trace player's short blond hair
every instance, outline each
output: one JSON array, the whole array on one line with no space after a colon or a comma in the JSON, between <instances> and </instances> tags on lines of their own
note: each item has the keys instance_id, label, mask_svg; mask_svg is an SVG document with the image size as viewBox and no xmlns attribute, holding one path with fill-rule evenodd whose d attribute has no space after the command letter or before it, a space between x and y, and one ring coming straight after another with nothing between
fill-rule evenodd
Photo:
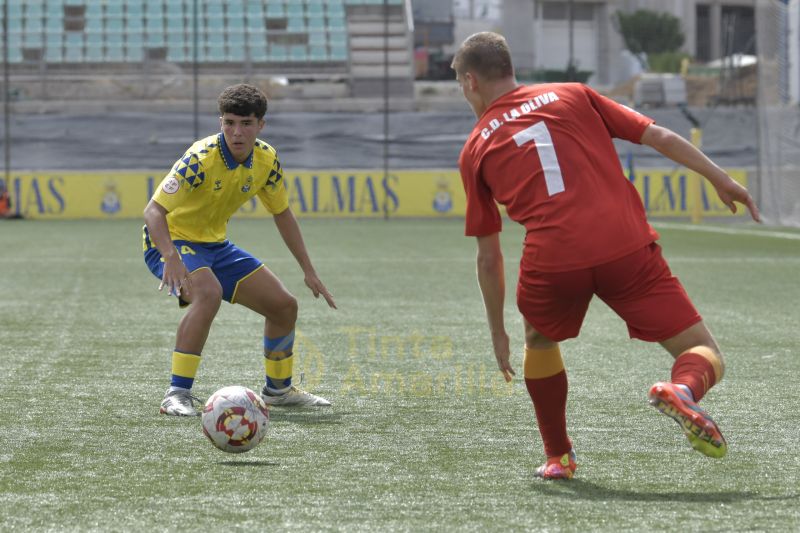
<instances>
[{"instance_id":1,"label":"player's short blond hair","mask_svg":"<svg viewBox=\"0 0 800 533\"><path fill-rule=\"evenodd\" d=\"M491 81L514 76L514 72L509 45L502 35L492 32L480 32L472 35L464 41L454 56L451 66L458 74L463 74L469 71L475 73L483 79Z\"/></svg>"}]
</instances>

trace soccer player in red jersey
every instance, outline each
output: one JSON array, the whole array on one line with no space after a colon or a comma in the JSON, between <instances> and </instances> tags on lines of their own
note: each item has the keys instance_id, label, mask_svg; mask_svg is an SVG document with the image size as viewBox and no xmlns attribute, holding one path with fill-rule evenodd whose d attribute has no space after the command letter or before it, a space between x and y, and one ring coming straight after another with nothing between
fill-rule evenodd
<instances>
[{"instance_id":1,"label":"soccer player in red jersey","mask_svg":"<svg viewBox=\"0 0 800 533\"><path fill-rule=\"evenodd\" d=\"M507 43L499 34L484 32L471 35L456 52L452 65L464 96L479 119L460 154L459 165L467 199L465 235L477 237L477 272L498 365L507 381L514 375L503 313L505 287L503 259L499 238L502 225L497 203L504 205L510 218L527 228L517 287L517 304L525 322L524 379L534 407L547 458L535 475L547 479L571 478L576 468L575 452L566 427L567 378L558 342L577 336L592 296L597 295L626 322L631 337L660 344L675 358L670 381L655 383L649 391L650 403L679 423L694 449L710 457L723 457L728 448L718 426L697 403L722 377L724 368L721 351L677 278L672 275L657 243L658 235L647 221L644 208L635 187L624 175L612 141L614 137L651 146L665 156L707 178L725 204L736 213L736 201L746 206L754 220L759 221L759 212L748 191L682 137L633 110L604 97L585 85L573 83L519 85L516 81Z\"/></svg>"}]
</instances>

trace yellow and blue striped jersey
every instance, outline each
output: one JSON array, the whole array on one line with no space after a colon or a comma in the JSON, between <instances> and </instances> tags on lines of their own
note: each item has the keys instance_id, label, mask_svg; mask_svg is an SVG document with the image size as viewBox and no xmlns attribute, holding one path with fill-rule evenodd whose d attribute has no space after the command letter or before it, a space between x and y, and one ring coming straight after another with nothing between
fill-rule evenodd
<instances>
[{"instance_id":1,"label":"yellow and blue striped jersey","mask_svg":"<svg viewBox=\"0 0 800 533\"><path fill-rule=\"evenodd\" d=\"M221 242L225 240L227 221L242 205L256 195L271 214L279 214L288 208L288 195L282 174L282 169L275 148L257 138L253 151L245 162L240 164L236 161L226 145L223 134L219 133L195 142L175 164L154 193L153 200L166 209L170 234L173 240L186 240L196 242Z\"/></svg>"}]
</instances>

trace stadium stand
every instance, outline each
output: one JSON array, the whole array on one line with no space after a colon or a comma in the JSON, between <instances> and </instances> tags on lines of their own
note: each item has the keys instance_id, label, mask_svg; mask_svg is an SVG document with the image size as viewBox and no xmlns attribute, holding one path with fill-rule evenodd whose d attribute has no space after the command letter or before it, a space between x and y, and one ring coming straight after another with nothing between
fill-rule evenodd
<instances>
[{"instance_id":1,"label":"stadium stand","mask_svg":"<svg viewBox=\"0 0 800 533\"><path fill-rule=\"evenodd\" d=\"M9 43L8 61L17 72L43 72L77 75L81 73L128 72L137 64L170 63L183 70L196 61L205 68L220 72L241 70L241 65L251 65L280 75L312 78L335 75L347 80L354 95L375 95L378 79L382 83L387 74L392 81L392 93L410 95L413 91L413 25L407 0L170 0L8 0Z\"/></svg>"}]
</instances>

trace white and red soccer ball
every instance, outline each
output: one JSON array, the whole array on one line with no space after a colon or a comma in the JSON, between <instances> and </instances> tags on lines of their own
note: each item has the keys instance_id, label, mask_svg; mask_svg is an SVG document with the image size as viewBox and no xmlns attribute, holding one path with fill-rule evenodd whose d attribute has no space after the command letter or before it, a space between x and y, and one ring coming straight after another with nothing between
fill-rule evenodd
<instances>
[{"instance_id":1,"label":"white and red soccer ball","mask_svg":"<svg viewBox=\"0 0 800 533\"><path fill-rule=\"evenodd\" d=\"M215 447L223 451L231 453L242 453L250 450L257 446L266 435L269 422L269 408L257 393L243 386L230 386L219 389L206 402L202 412L202 424L203 432Z\"/></svg>"}]
</instances>

